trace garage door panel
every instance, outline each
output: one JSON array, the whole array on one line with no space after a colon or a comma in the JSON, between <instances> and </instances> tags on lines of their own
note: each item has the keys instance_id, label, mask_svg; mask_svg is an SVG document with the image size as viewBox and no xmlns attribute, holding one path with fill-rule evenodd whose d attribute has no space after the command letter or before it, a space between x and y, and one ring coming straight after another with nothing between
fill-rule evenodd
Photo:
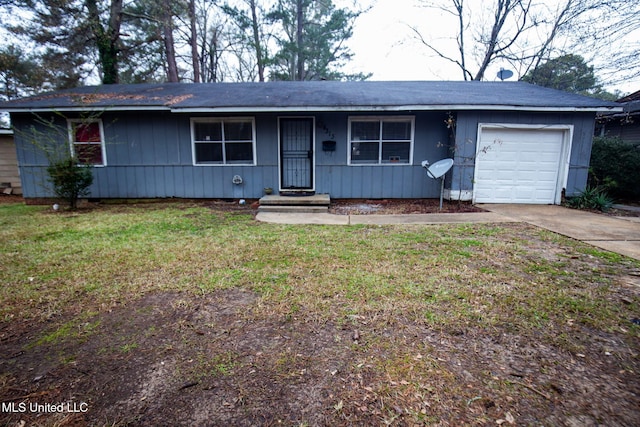
<instances>
[{"instance_id":1,"label":"garage door panel","mask_svg":"<svg viewBox=\"0 0 640 427\"><path fill-rule=\"evenodd\" d=\"M495 174L494 179L497 181L510 183L513 179L513 173L509 171L501 170L503 171L497 171Z\"/></svg>"},{"instance_id":2,"label":"garage door panel","mask_svg":"<svg viewBox=\"0 0 640 427\"><path fill-rule=\"evenodd\" d=\"M538 180L537 174L534 172L519 172L515 177L511 175L511 179L513 182L514 178L518 182L519 186L526 185L534 185L535 187L535 184Z\"/></svg>"},{"instance_id":3,"label":"garage door panel","mask_svg":"<svg viewBox=\"0 0 640 427\"><path fill-rule=\"evenodd\" d=\"M552 172L548 171L543 171L545 172L538 172L531 178L533 179L542 182L556 183L557 181L557 173Z\"/></svg>"},{"instance_id":4,"label":"garage door panel","mask_svg":"<svg viewBox=\"0 0 640 427\"><path fill-rule=\"evenodd\" d=\"M554 203L556 198L564 134L562 130L518 129L492 129L482 128L477 157L474 184L474 200L479 203Z\"/></svg>"},{"instance_id":5,"label":"garage door panel","mask_svg":"<svg viewBox=\"0 0 640 427\"><path fill-rule=\"evenodd\" d=\"M532 159L535 163L540 164L548 164L555 167L555 166L558 162L559 157L560 153L543 153L536 155L531 155L533 156L537 156L533 159Z\"/></svg>"},{"instance_id":6,"label":"garage door panel","mask_svg":"<svg viewBox=\"0 0 640 427\"><path fill-rule=\"evenodd\" d=\"M510 200L513 196L513 191L501 190L490 195L498 200L503 201Z\"/></svg>"},{"instance_id":7,"label":"garage door panel","mask_svg":"<svg viewBox=\"0 0 640 427\"><path fill-rule=\"evenodd\" d=\"M540 163L538 162L528 162L524 161L526 162L519 162L519 164L513 166L515 170L516 168L516 172L520 173L535 172L539 170L540 168Z\"/></svg>"},{"instance_id":8,"label":"garage door panel","mask_svg":"<svg viewBox=\"0 0 640 427\"><path fill-rule=\"evenodd\" d=\"M526 188L521 187L515 190L515 199L518 200L527 200L533 198L535 195L535 188L530 187L526 187Z\"/></svg>"}]
</instances>

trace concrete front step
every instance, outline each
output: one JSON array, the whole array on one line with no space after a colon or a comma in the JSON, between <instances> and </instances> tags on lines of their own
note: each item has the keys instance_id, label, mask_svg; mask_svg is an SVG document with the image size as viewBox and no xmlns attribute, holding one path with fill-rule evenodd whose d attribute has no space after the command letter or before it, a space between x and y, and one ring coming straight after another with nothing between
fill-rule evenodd
<instances>
[{"instance_id":1,"label":"concrete front step","mask_svg":"<svg viewBox=\"0 0 640 427\"><path fill-rule=\"evenodd\" d=\"M269 195L260 198L259 212L295 213L327 213L330 202L330 198L328 194L313 194L315 195L295 196Z\"/></svg>"},{"instance_id":2,"label":"concrete front step","mask_svg":"<svg viewBox=\"0 0 640 427\"><path fill-rule=\"evenodd\" d=\"M327 194L316 194L309 196L291 196L271 195L267 195L261 198L259 201L261 207L266 206L330 206L330 196Z\"/></svg>"},{"instance_id":3,"label":"concrete front step","mask_svg":"<svg viewBox=\"0 0 640 427\"><path fill-rule=\"evenodd\" d=\"M290 213L328 213L328 206L308 205L297 206L291 205L263 205L261 204L258 209L259 212L267 212Z\"/></svg>"}]
</instances>

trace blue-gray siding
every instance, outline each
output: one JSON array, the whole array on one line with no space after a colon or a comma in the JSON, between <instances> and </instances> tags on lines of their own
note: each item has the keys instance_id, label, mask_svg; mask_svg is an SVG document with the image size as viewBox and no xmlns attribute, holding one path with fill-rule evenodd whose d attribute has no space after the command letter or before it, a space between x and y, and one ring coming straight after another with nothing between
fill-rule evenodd
<instances>
[{"instance_id":1,"label":"blue-gray siding","mask_svg":"<svg viewBox=\"0 0 640 427\"><path fill-rule=\"evenodd\" d=\"M566 192L566 196L572 196L584 190L586 186L594 128L595 113L550 113L483 111L465 111L457 113L454 166L450 174L452 190L472 191L473 185L473 176L475 164L476 144L479 124L496 123L506 124L545 125L573 125L573 136Z\"/></svg>"},{"instance_id":2,"label":"blue-gray siding","mask_svg":"<svg viewBox=\"0 0 640 427\"><path fill-rule=\"evenodd\" d=\"M165 112L109 112L101 115L105 131L107 167L94 167L94 180L90 198L144 198L167 197L202 198L257 198L262 196L264 187L279 188L278 117L296 117L292 114L241 114L256 118L256 165L193 166L189 119L196 117L211 117L204 114L180 114ZM300 114L300 117L315 117L315 188L317 193L328 193L334 198L434 198L439 196L439 182L428 178L420 164L425 158L432 162L452 156L448 130L445 125L446 112L398 113L415 116L413 165L347 166L348 135L348 118L359 113L334 113ZM555 114L463 111L457 113L456 164L447 177L447 187L456 190L472 189L475 148L478 123L573 124L574 132L567 195L585 188L594 118L594 113L570 114ZM30 129L34 122L33 116L26 114L12 114L12 120L17 131L15 135L24 193L26 198L49 197L53 196L46 181L47 158L31 144ZM53 115L40 118L56 124L61 131L55 132L48 126L39 126L38 140L40 144L50 143L68 151L66 119ZM322 151L323 140L336 141L336 151ZM243 185L237 186L231 181L236 174L243 178ZM42 134L50 135L43 139Z\"/></svg>"}]
</instances>

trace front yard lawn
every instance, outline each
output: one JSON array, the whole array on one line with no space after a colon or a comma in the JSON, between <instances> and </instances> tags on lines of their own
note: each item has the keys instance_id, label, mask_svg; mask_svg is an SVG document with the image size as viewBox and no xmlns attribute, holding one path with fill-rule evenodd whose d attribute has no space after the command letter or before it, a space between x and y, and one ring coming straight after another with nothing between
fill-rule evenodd
<instances>
[{"instance_id":1,"label":"front yard lawn","mask_svg":"<svg viewBox=\"0 0 640 427\"><path fill-rule=\"evenodd\" d=\"M289 426L414 425L590 425L629 426L640 420L640 325L640 263L525 224L366 226L287 226L255 222L249 207L185 201L173 203L105 205L77 212L54 212L49 208L14 204L0 205L0 424L49 426L202 425L285 425Z\"/></svg>"}]
</instances>

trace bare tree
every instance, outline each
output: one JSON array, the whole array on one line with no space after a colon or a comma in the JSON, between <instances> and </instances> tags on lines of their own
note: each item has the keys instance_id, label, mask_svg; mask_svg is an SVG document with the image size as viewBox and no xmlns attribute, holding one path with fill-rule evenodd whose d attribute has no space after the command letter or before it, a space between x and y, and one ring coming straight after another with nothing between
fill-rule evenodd
<instances>
[{"instance_id":1,"label":"bare tree","mask_svg":"<svg viewBox=\"0 0 640 427\"><path fill-rule=\"evenodd\" d=\"M453 16L457 21L458 32L456 39L458 49L457 56L451 56L435 43L424 36L419 27L411 27L418 40L432 52L441 58L453 63L459 67L465 80L482 80L489 65L497 59L508 57L513 47L523 36L527 31L537 24L530 19L532 0L496 0L490 5L491 10L486 9L490 15L490 27L472 28L470 10L468 10L464 0L448 0L448 5L440 1L423 1L424 6L442 11ZM468 34L472 32L472 29L476 31L473 48L469 48L466 43ZM469 61L470 51L477 52L476 70L472 69Z\"/></svg>"},{"instance_id":2,"label":"bare tree","mask_svg":"<svg viewBox=\"0 0 640 427\"><path fill-rule=\"evenodd\" d=\"M196 3L195 13L196 25L196 40L198 59L198 66L200 74L200 81L205 82L216 82L225 80L226 76L230 74L228 69L232 67L227 57L234 43L232 41L233 37L230 35L229 24L224 14L220 13L220 9L211 0L201 0Z\"/></svg>"},{"instance_id":3,"label":"bare tree","mask_svg":"<svg viewBox=\"0 0 640 427\"><path fill-rule=\"evenodd\" d=\"M456 54L440 40L429 36L424 29L418 26L411 26L415 38L435 56L454 64L460 69L465 80L481 80L486 78L487 69L496 62L506 63L523 75L539 66L544 61L570 53L580 53L590 62L600 62L615 70L626 69L626 77L640 75L640 65L637 60L638 42L640 27L640 3L635 0L564 0L560 2L535 2L531 0L495 0L487 2L467 2L463 0L422 0L421 5L431 11L448 16L456 22L456 32L452 37L457 45ZM611 49L616 43L620 49Z\"/></svg>"},{"instance_id":4,"label":"bare tree","mask_svg":"<svg viewBox=\"0 0 640 427\"><path fill-rule=\"evenodd\" d=\"M575 0L574 13L577 17L566 26L564 35L570 38L569 51L581 54L589 63L593 63L602 80L610 84L615 84L640 77L640 61L637 56L640 49L640 3L636 0Z\"/></svg>"},{"instance_id":5,"label":"bare tree","mask_svg":"<svg viewBox=\"0 0 640 427\"><path fill-rule=\"evenodd\" d=\"M235 28L231 33L236 45L234 52L243 56L237 58L240 66L244 65L247 72L252 67L248 64L253 64L257 70L257 79L262 82L265 81L265 71L268 58L267 47L269 35L265 29L266 23L264 5L255 0L242 0L235 6L228 4L222 6L223 12L230 18L232 23ZM243 57L248 54L251 58Z\"/></svg>"}]
</instances>

